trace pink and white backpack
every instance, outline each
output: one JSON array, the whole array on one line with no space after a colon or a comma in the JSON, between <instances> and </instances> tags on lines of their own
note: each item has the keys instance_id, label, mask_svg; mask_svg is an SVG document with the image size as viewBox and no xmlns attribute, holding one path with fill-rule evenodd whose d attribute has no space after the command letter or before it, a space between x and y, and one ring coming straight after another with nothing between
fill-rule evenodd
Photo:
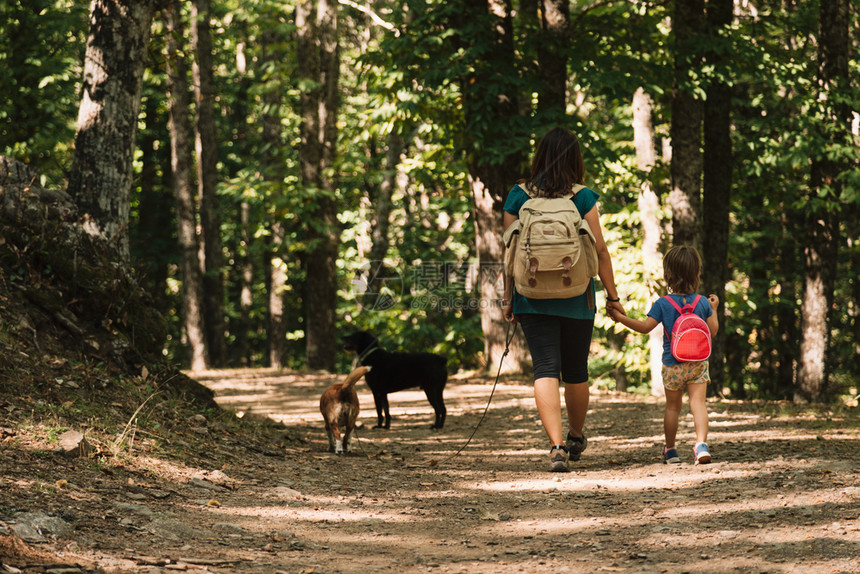
<instances>
[{"instance_id":1,"label":"pink and white backpack","mask_svg":"<svg viewBox=\"0 0 860 574\"><path fill-rule=\"evenodd\" d=\"M675 321L669 334L671 353L679 362L694 362L707 360L711 352L711 337L710 330L706 322L699 316L693 313L701 297L698 293L693 302L685 304L682 309L670 296L663 297L677 310L680 315Z\"/></svg>"}]
</instances>

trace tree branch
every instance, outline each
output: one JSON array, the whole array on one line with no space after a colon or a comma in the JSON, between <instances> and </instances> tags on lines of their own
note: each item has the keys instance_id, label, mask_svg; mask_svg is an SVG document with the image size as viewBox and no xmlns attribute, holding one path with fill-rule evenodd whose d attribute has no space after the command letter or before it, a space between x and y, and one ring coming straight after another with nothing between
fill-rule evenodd
<instances>
[{"instance_id":1,"label":"tree branch","mask_svg":"<svg viewBox=\"0 0 860 574\"><path fill-rule=\"evenodd\" d=\"M338 0L339 3L353 8L369 16L376 24L385 28L394 33L395 37L399 37L400 33L396 26L384 20L370 8L358 4L350 0Z\"/></svg>"}]
</instances>

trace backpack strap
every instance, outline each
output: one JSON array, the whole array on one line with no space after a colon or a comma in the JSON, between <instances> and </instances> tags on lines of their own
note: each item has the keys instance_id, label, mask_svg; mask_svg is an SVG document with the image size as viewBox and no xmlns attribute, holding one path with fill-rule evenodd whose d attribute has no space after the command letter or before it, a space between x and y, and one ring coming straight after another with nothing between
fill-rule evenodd
<instances>
[{"instance_id":1,"label":"backpack strap","mask_svg":"<svg viewBox=\"0 0 860 574\"><path fill-rule=\"evenodd\" d=\"M702 296L698 293L691 304L687 304L691 306L691 311L693 311L694 312L696 308L701 297Z\"/></svg>"},{"instance_id":2,"label":"backpack strap","mask_svg":"<svg viewBox=\"0 0 860 574\"><path fill-rule=\"evenodd\" d=\"M682 310L680 306L668 295L662 297L669 302L676 310L680 315L682 311Z\"/></svg>"},{"instance_id":3,"label":"backpack strap","mask_svg":"<svg viewBox=\"0 0 860 574\"><path fill-rule=\"evenodd\" d=\"M539 193L540 189L536 187L530 182L525 182L521 184L517 184L530 198L539 197ZM580 190L584 189L587 186L580 184L573 184L569 193L564 196L574 199Z\"/></svg>"},{"instance_id":4,"label":"backpack strap","mask_svg":"<svg viewBox=\"0 0 860 574\"><path fill-rule=\"evenodd\" d=\"M684 314L682 309L669 295L663 296L676 310L680 314ZM691 307L694 311L701 297L698 293L692 303L685 304L684 307L692 306Z\"/></svg>"}]
</instances>

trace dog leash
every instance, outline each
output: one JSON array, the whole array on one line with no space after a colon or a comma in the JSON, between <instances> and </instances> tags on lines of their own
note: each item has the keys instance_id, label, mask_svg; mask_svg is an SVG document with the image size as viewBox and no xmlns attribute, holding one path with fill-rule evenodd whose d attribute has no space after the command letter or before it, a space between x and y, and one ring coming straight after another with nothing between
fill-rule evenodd
<instances>
[{"instance_id":1,"label":"dog leash","mask_svg":"<svg viewBox=\"0 0 860 574\"><path fill-rule=\"evenodd\" d=\"M516 324L509 322L507 327L505 339L505 349L499 361L499 365L487 404L478 422L466 442L453 454L439 461L432 461L430 466L434 467L440 464L448 461L459 455L470 443L484 419L487 413L489 408L500 377L501 370L505 358L508 354L510 345L516 333L517 328ZM358 436L357 428L353 430L353 436L363 454L368 458L375 455L370 455L364 450L363 442ZM378 455L381 450L375 454Z\"/></svg>"},{"instance_id":2,"label":"dog leash","mask_svg":"<svg viewBox=\"0 0 860 574\"><path fill-rule=\"evenodd\" d=\"M361 355L358 355L358 363L361 364L364 359L375 351L379 348L378 346L374 346L370 348L365 350Z\"/></svg>"},{"instance_id":3,"label":"dog leash","mask_svg":"<svg viewBox=\"0 0 860 574\"><path fill-rule=\"evenodd\" d=\"M448 461L459 455L470 443L484 419L487 413L489 408L500 377L501 369L505 358L509 352L510 345L516 333L517 328L516 324L509 322L507 328L505 339L506 339L505 349L499 362L499 366L491 392L486 406L482 415L468 439L455 453L439 461L431 461L430 466L436 467L440 464Z\"/></svg>"},{"instance_id":4,"label":"dog leash","mask_svg":"<svg viewBox=\"0 0 860 574\"><path fill-rule=\"evenodd\" d=\"M377 455L372 455L368 454L365 450L363 445L363 441L360 440L358 436L358 426L353 429L353 438L358 445L363 455L367 458L372 458L372 456L376 456L382 451L380 450L375 454Z\"/></svg>"}]
</instances>

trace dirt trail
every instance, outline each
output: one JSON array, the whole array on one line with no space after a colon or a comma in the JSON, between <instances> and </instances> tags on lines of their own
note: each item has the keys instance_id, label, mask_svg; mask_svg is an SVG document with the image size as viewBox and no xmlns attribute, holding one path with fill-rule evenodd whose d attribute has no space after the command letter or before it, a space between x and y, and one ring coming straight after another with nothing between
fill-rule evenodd
<instances>
[{"instance_id":1,"label":"dirt trail","mask_svg":"<svg viewBox=\"0 0 860 574\"><path fill-rule=\"evenodd\" d=\"M68 474L78 489L46 494L45 512L64 508L75 528L72 535L30 546L88 571L166 572L179 570L240 573L499 572L799 572L806 573L860 572L860 437L857 415L779 415L777 406L710 402L712 465L691 465L693 429L685 410L679 436L683 464L670 466L660 464L662 404L628 395L594 393L587 423L588 449L569 475L546 473L548 446L536 415L530 386L511 379L500 383L486 417L464 453L452 457L474 430L487 402L493 380L474 378L451 379L445 395L449 410L445 430L431 432L432 412L421 392L406 391L391 396L393 423L389 431L370 429L376 416L367 386L359 383L362 410L357 451L349 456L330 455L317 405L323 389L340 377L252 371L202 372L197 378L215 390L219 404L249 416L266 415L287 425L284 444L232 443L227 436L211 436L210 451L191 454L183 464L142 456L124 472L93 479L83 462L53 469ZM12 454L4 460L13 463L0 486L0 503L15 488L24 497L27 480L52 482L51 470L38 477L15 476L23 467ZM0 563L21 568L27 561L4 558L0 547Z\"/></svg>"}]
</instances>

